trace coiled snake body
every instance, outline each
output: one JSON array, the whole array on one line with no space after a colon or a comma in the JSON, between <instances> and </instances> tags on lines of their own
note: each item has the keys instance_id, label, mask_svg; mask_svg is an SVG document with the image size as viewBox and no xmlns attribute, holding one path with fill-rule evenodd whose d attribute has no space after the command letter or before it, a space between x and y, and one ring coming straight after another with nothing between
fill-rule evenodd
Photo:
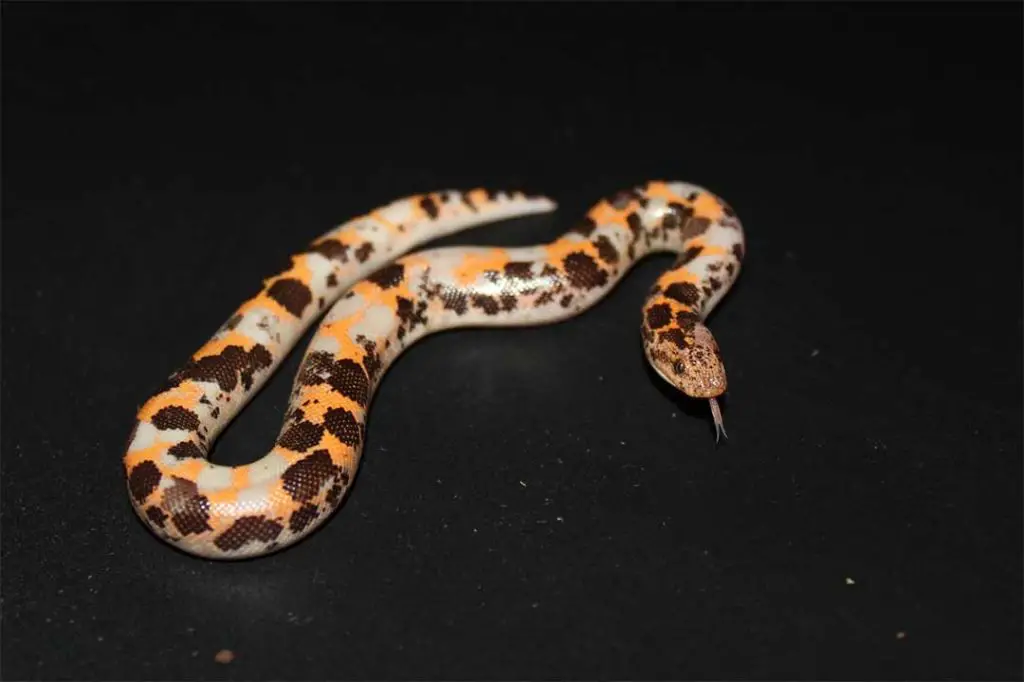
<instances>
[{"instance_id":1,"label":"coiled snake body","mask_svg":"<svg viewBox=\"0 0 1024 682\"><path fill-rule=\"evenodd\" d=\"M726 376L717 344L702 321L735 282L745 252L741 223L725 202L701 187L679 182L651 182L598 202L573 229L549 244L519 248L450 247L405 254L421 243L478 224L553 210L556 204L547 198L484 190L435 192L401 199L341 225L291 259L291 268L265 281L261 292L243 304L204 346L138 412L124 460L130 499L141 520L161 538L194 555L222 559L258 556L296 543L325 521L346 495L360 463L368 406L385 370L402 351L429 333L458 327L531 325L565 320L595 305L645 254L676 251L679 259L656 282L643 306L641 333L645 354L659 375L690 397L709 399L717 429L723 429L716 398L726 390ZM265 382L308 327L329 307L329 311L312 339L294 383L284 425L271 452L252 464L230 467L211 463L206 456L215 438Z\"/></svg>"}]
</instances>

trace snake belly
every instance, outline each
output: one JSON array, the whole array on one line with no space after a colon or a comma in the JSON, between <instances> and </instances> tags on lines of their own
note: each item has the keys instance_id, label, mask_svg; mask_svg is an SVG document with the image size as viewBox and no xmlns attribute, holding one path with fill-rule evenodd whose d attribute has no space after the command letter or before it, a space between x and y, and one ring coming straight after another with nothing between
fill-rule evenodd
<instances>
[{"instance_id":1,"label":"snake belly","mask_svg":"<svg viewBox=\"0 0 1024 682\"><path fill-rule=\"evenodd\" d=\"M369 405L385 371L403 350L430 333L461 327L536 325L561 321L583 312L604 297L636 262L652 252L676 252L679 258L657 280L643 306L641 333L647 358L666 380L696 353L720 354L701 323L738 277L745 246L742 225L726 203L706 189L686 183L656 181L621 192L597 202L571 230L548 244L520 248L446 247L406 254L422 243L479 224L555 210L551 199L512 192L482 190L436 192L403 198L338 226L292 257L290 268L266 280L259 293L241 305L209 340L138 411L124 459L129 497L138 516L157 536L188 553L212 559L237 559L267 554L296 543L322 524L343 501L359 468ZM264 384L306 330L327 311L301 361L279 436L269 453L248 465L221 466L206 458L218 434ZM719 392L725 389L723 376L714 382Z\"/></svg>"}]
</instances>

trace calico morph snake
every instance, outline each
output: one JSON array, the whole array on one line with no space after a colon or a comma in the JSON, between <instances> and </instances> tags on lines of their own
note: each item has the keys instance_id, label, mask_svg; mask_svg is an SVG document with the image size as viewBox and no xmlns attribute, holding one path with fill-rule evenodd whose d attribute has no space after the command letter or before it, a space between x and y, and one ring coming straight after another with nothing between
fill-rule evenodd
<instances>
[{"instance_id":1,"label":"calico morph snake","mask_svg":"<svg viewBox=\"0 0 1024 682\"><path fill-rule=\"evenodd\" d=\"M703 320L731 287L739 273L745 246L742 225L727 203L703 188L681 182L651 182L597 202L573 229L549 244L518 248L448 247L405 254L424 242L483 223L555 210L554 201L521 193L483 190L436 192L404 198L340 225L291 258L290 268L270 278L138 411L124 458L128 489L135 512L156 535L189 553L207 558L233 559L263 555L298 542L330 517L347 493L360 463L369 403L385 371L402 351L429 333L460 327L537 325L565 320L586 310L603 298L635 263L652 252L677 252L679 258L654 284L643 307L641 334L646 358L662 378L690 397L709 399L717 433L725 433L716 398L726 390L726 375L719 348ZM329 308L300 365L281 432L271 452L252 464L230 467L209 462L206 455L218 435L268 379L308 327Z\"/></svg>"}]
</instances>

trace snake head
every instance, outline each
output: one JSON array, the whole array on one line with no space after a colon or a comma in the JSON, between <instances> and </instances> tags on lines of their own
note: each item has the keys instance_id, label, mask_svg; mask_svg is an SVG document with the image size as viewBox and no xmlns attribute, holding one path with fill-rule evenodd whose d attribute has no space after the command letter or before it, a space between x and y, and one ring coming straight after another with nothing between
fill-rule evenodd
<instances>
[{"instance_id":1,"label":"snake head","mask_svg":"<svg viewBox=\"0 0 1024 682\"><path fill-rule=\"evenodd\" d=\"M700 320L696 314L680 314L673 318L669 325L645 336L645 351L651 364L664 379L688 396L694 398L713 399L723 394L727 387L727 376L718 345L710 331Z\"/></svg>"},{"instance_id":2,"label":"snake head","mask_svg":"<svg viewBox=\"0 0 1024 682\"><path fill-rule=\"evenodd\" d=\"M724 364L716 341L708 328L692 313L679 313L667 326L656 331L644 326L644 348L650 363L661 377L691 398L708 399L716 431L716 444L722 435L727 437L720 407L716 399L726 391L727 379Z\"/></svg>"}]
</instances>

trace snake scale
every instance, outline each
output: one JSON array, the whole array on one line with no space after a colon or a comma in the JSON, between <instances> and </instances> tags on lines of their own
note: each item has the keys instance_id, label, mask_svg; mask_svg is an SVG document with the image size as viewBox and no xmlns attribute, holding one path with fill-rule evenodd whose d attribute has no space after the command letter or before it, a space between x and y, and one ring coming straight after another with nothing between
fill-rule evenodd
<instances>
[{"instance_id":1,"label":"snake scale","mask_svg":"<svg viewBox=\"0 0 1024 682\"><path fill-rule=\"evenodd\" d=\"M688 183L653 181L600 200L571 230L548 244L520 248L448 247L412 252L419 244L480 224L555 210L555 203L544 197L495 190L441 191L407 197L346 222L315 240L305 251L291 257L290 268L266 280L259 294L242 304L217 332L139 408L124 457L128 493L137 515L159 537L190 554L215 559L237 559L268 554L298 542L329 518L346 496L360 462L369 405L385 371L401 352L429 333L460 327L539 325L569 319L599 302L634 264L651 252L677 252L676 262L656 280L642 308L641 338L646 358L661 377L689 397L708 399L718 433L725 433L717 398L726 390L726 374L718 345L703 321L737 279L745 251L743 227L731 208L710 191ZM300 364L280 434L269 453L251 464L230 467L211 463L206 457L218 434L260 389L306 330L327 311Z\"/></svg>"}]
</instances>

